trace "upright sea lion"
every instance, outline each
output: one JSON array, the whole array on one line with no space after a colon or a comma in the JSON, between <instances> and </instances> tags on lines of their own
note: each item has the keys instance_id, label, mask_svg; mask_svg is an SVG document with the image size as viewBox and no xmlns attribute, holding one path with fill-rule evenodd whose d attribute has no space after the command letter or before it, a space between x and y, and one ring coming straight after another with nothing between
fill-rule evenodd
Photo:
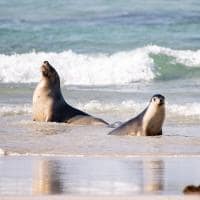
<instances>
[{"instance_id":1,"label":"upright sea lion","mask_svg":"<svg viewBox=\"0 0 200 200\"><path fill-rule=\"evenodd\" d=\"M70 124L87 125L102 125L100 124L108 125L108 123L101 119L97 118L94 117L88 114L73 107L66 103L61 92L60 85L60 79L58 74L56 70L50 65L48 61L44 61L43 65L41 67L42 78L35 90L33 96L33 120L35 121L58 122L65 122Z\"/></svg>"},{"instance_id":2,"label":"upright sea lion","mask_svg":"<svg viewBox=\"0 0 200 200\"><path fill-rule=\"evenodd\" d=\"M116 135L124 135L143 136L151 136L162 135L162 127L165 117L165 97L159 94L155 94L151 99L149 104L147 108L137 116L134 118L124 123L120 126L109 133L109 134Z\"/></svg>"}]
</instances>

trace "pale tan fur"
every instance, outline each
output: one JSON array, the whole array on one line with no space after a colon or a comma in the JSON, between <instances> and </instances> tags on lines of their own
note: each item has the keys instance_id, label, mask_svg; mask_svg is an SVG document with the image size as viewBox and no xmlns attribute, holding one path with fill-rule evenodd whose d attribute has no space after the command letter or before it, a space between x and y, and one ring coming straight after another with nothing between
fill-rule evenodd
<instances>
[{"instance_id":1,"label":"pale tan fur","mask_svg":"<svg viewBox=\"0 0 200 200\"><path fill-rule=\"evenodd\" d=\"M114 135L124 135L143 136L150 136L161 135L162 133L162 127L165 117L165 110L164 97L160 95L163 99L163 104L160 104L160 100L158 97L154 96L151 100L148 107L136 117L126 122L119 127L110 132L109 134Z\"/></svg>"},{"instance_id":2,"label":"pale tan fur","mask_svg":"<svg viewBox=\"0 0 200 200\"><path fill-rule=\"evenodd\" d=\"M51 95L49 94L53 93L52 88L51 89L47 87L47 82L46 80L42 78L40 82L37 86L34 92L33 97L33 120L40 121L49 121L49 117L52 115L52 111L53 101L54 101Z\"/></svg>"},{"instance_id":3,"label":"pale tan fur","mask_svg":"<svg viewBox=\"0 0 200 200\"><path fill-rule=\"evenodd\" d=\"M154 134L157 130L161 130L163 122L164 122L165 116L165 107L164 105L160 106L159 107L158 102L151 102L146 111L144 117L143 115L142 126L142 133L139 134L143 135L147 135L146 134L148 131L148 135L154 135Z\"/></svg>"},{"instance_id":4,"label":"pale tan fur","mask_svg":"<svg viewBox=\"0 0 200 200\"><path fill-rule=\"evenodd\" d=\"M41 67L41 69L42 77L35 90L33 96L33 120L35 121L58 122L63 122L76 125L108 125L108 123L101 119L97 118L94 117L84 112L73 107L66 103L62 95L60 87L60 81L59 76L55 69L47 62L49 61L45 61Z\"/></svg>"}]
</instances>

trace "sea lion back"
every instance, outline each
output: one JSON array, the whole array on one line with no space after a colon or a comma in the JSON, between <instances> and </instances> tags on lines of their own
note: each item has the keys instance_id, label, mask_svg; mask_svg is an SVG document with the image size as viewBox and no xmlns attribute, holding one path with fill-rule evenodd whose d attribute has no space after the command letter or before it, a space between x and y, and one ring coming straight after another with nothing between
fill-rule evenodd
<instances>
[{"instance_id":1,"label":"sea lion back","mask_svg":"<svg viewBox=\"0 0 200 200\"><path fill-rule=\"evenodd\" d=\"M131 135L136 136L140 134L141 134L142 131L141 126L143 114L143 111L142 113L135 117L136 118L131 119L128 121L124 123L120 126L109 133L109 135Z\"/></svg>"}]
</instances>

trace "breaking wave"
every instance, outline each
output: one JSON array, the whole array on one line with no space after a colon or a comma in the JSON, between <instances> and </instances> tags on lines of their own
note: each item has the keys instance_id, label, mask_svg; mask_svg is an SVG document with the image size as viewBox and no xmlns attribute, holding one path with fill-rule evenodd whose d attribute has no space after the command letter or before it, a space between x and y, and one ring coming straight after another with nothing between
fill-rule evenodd
<instances>
[{"instance_id":1,"label":"breaking wave","mask_svg":"<svg viewBox=\"0 0 200 200\"><path fill-rule=\"evenodd\" d=\"M62 84L67 85L121 85L141 81L150 81L156 79L166 79L181 78L185 76L195 76L200 77L200 50L195 51L187 50L174 50L167 48L152 45L141 48L138 48L131 51L115 53L111 55L105 54L97 54L93 55L89 54L78 54L70 50L59 53L31 52L33 53L6 55L0 54L0 82L5 83L13 82L16 83L27 83L38 82L40 78L39 71L39 67L44 60L48 60L57 70L61 78Z\"/></svg>"}]
</instances>

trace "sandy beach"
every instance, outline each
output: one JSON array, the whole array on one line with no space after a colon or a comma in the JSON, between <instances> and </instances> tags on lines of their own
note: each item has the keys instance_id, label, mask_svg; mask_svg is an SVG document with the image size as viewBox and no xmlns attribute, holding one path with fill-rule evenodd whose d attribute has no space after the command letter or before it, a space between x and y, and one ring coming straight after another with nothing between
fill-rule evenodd
<instances>
[{"instance_id":1,"label":"sandy beach","mask_svg":"<svg viewBox=\"0 0 200 200\"><path fill-rule=\"evenodd\" d=\"M43 196L27 197L21 196L19 197L1 197L2 200L25 200L25 199L29 200L33 200L37 199L38 200L56 200L61 199L66 200L64 199L71 200L108 200L175 200L173 199L180 200L196 200L200 198L197 196L160 196L136 196L132 197L128 196L109 197L95 196L91 197L79 196Z\"/></svg>"}]
</instances>

